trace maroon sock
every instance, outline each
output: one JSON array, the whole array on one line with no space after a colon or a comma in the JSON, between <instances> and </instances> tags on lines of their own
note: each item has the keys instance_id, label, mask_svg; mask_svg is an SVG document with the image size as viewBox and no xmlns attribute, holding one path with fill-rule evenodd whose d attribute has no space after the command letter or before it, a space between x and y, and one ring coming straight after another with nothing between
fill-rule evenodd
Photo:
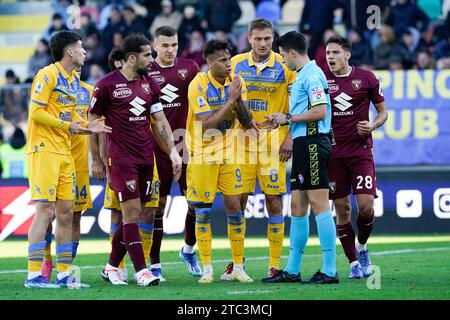
<instances>
[{"instance_id":1,"label":"maroon sock","mask_svg":"<svg viewBox=\"0 0 450 320\"><path fill-rule=\"evenodd\" d=\"M369 237L373 229L374 219L375 221L374 213L372 210L372 214L368 217L364 217L358 214L357 218L358 236L358 242L363 245L366 244Z\"/></svg>"},{"instance_id":2,"label":"maroon sock","mask_svg":"<svg viewBox=\"0 0 450 320\"><path fill-rule=\"evenodd\" d=\"M350 220L347 224L341 225L336 225L337 233L338 236L343 248L345 254L348 259L349 263L354 262L352 261L357 261L356 249L355 244L355 233L351 222Z\"/></svg>"},{"instance_id":3,"label":"maroon sock","mask_svg":"<svg viewBox=\"0 0 450 320\"><path fill-rule=\"evenodd\" d=\"M185 221L185 243L190 246L194 246L196 244L195 227L195 220L196 222L195 214L195 210L193 209L188 208L188 210Z\"/></svg>"},{"instance_id":4,"label":"maroon sock","mask_svg":"<svg viewBox=\"0 0 450 320\"><path fill-rule=\"evenodd\" d=\"M151 249L150 254L150 263L152 264L156 264L160 263L160 252L161 244L163 236L163 220L164 212L160 212L156 211L155 214L154 221L153 240Z\"/></svg>"},{"instance_id":5,"label":"maroon sock","mask_svg":"<svg viewBox=\"0 0 450 320\"><path fill-rule=\"evenodd\" d=\"M116 231L112 240L112 247L110 255L108 262L111 265L117 268L125 255L127 251L127 249L124 242L123 235L123 222L121 222L118 226L117 230Z\"/></svg>"},{"instance_id":6,"label":"maroon sock","mask_svg":"<svg viewBox=\"0 0 450 320\"><path fill-rule=\"evenodd\" d=\"M131 259L136 273L145 268L146 268L146 264L142 244L142 240L139 231L139 227L137 223L127 223L123 225L123 236L126 248Z\"/></svg>"}]
</instances>

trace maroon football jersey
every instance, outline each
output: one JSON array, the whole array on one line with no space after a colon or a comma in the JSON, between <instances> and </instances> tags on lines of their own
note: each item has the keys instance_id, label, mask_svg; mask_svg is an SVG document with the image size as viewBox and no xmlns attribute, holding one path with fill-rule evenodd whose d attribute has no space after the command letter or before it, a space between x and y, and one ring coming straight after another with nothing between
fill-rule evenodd
<instances>
[{"instance_id":1,"label":"maroon football jersey","mask_svg":"<svg viewBox=\"0 0 450 320\"><path fill-rule=\"evenodd\" d=\"M152 63L149 74L158 84L161 90L160 101L164 109L164 112L173 132L178 129L185 129L188 112L188 86L192 80L200 70L196 62L189 59L183 59L177 58L173 66L167 67L160 66L156 61ZM155 152L164 156L165 154L155 142ZM174 133L175 145L177 145L181 139L180 134Z\"/></svg>"},{"instance_id":2,"label":"maroon football jersey","mask_svg":"<svg viewBox=\"0 0 450 320\"><path fill-rule=\"evenodd\" d=\"M372 149L373 143L371 134L364 136L359 135L357 129L357 122L366 120L369 121L369 112L370 102L377 104L384 101L379 82L372 72L353 66L349 75L345 76L336 76L327 68L324 72L327 78L332 106L332 126L335 137L336 143L332 148L332 153L331 157L346 157L366 155L372 155Z\"/></svg>"},{"instance_id":3,"label":"maroon football jersey","mask_svg":"<svg viewBox=\"0 0 450 320\"><path fill-rule=\"evenodd\" d=\"M129 81L123 76L119 69L108 74L97 82L91 102L90 112L105 117L105 124L112 127L112 133L107 134L107 147L109 156L114 162L121 163L146 164L153 164L153 138L150 129L150 114L157 112L162 111L162 107L159 101L160 89L157 83L150 77L146 75L142 76L137 80Z\"/></svg>"}]
</instances>

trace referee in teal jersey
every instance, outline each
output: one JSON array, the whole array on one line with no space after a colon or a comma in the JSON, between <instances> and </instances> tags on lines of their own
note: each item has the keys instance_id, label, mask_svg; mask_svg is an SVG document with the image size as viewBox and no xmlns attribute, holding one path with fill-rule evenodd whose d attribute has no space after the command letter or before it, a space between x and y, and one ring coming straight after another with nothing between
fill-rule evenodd
<instances>
[{"instance_id":1,"label":"referee in teal jersey","mask_svg":"<svg viewBox=\"0 0 450 320\"><path fill-rule=\"evenodd\" d=\"M277 113L267 116L265 124L273 128L282 125L290 125L293 141L293 157L291 179L291 214L290 239L290 254L286 268L271 277L263 279L263 283L284 283L301 282L301 266L303 254L309 237L309 226L308 205L310 205L316 221L323 259L322 269L317 271L310 280L302 283L315 284L324 284L339 283L339 279L336 269L336 256L335 252L336 232L335 225L329 205L329 199L328 160L331 153L331 105L327 81L323 71L312 61L307 57L307 46L305 37L300 33L294 31L284 34L278 41L280 52L288 68L297 72L297 77L291 89L290 104L290 114Z\"/></svg>"}]
</instances>

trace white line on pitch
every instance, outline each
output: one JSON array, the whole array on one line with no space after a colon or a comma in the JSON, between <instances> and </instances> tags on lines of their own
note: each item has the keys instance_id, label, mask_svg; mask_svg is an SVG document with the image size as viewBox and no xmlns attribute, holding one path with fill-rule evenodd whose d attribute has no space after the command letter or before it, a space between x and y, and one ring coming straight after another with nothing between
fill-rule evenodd
<instances>
[{"instance_id":1,"label":"white line on pitch","mask_svg":"<svg viewBox=\"0 0 450 320\"><path fill-rule=\"evenodd\" d=\"M371 251L369 255L376 256L397 254L411 253L424 252L432 252L449 251L450 247L439 247L437 248L433 248L411 249L393 250L383 251ZM25 269L18 269L16 270L0 270L0 275L4 274L25 273L29 271ZM104 265L88 265L78 267L82 270L96 269L100 269L104 267ZM245 258L246 261L261 260L265 260L270 257L265 256L259 257L251 257ZM162 266L175 265L182 264L185 262L179 261L175 261L169 262L162 263ZM219 260L213 260L213 263L218 263L229 262L231 259L223 259ZM321 256L321 254L306 254L305 257L316 257ZM288 256L282 256L281 258L286 258L287 260ZM341 254L340 256L345 256Z\"/></svg>"}]
</instances>

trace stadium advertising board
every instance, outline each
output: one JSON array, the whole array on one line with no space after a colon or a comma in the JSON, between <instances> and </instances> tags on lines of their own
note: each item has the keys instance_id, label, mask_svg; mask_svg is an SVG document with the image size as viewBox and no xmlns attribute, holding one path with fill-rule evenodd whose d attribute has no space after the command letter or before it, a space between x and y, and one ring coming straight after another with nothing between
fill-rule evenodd
<instances>
[{"instance_id":1,"label":"stadium advertising board","mask_svg":"<svg viewBox=\"0 0 450 320\"><path fill-rule=\"evenodd\" d=\"M413 70L404 71L399 69L398 71L379 71L375 72L380 81L381 86L389 111L389 117L384 126L373 132L375 161L377 165L450 165L450 127L448 123L450 116L449 100L450 96L450 70L427 70L423 71ZM371 107L371 117L375 116L375 109Z\"/></svg>"},{"instance_id":2,"label":"stadium advertising board","mask_svg":"<svg viewBox=\"0 0 450 320\"><path fill-rule=\"evenodd\" d=\"M375 215L377 219L375 233L380 234L413 233L442 233L450 231L450 181L441 179L429 180L412 179L408 180L378 180L378 198L375 202ZM6 239L17 236L26 236L35 212L35 206L30 200L31 195L26 180L3 180L0 184L0 240ZM110 226L110 211L103 208L104 186L95 181L91 181L91 191L94 207L83 214L81 222L81 234L94 237L107 237ZM172 196L168 197L166 211L164 217L164 228L166 234L182 234L184 230L184 216L187 210L187 205L184 197L179 194L178 187L174 184L172 188ZM255 236L265 236L267 226L267 213L264 196L258 186L255 195L249 198L245 214L247 219L247 234ZM227 232L227 222L220 195L217 195L213 208L212 219L212 228L214 235L226 236ZM289 200L290 194L283 195L284 216L290 216ZM315 224L311 222L311 233L316 233ZM290 219L285 219L288 225Z\"/></svg>"}]
</instances>

